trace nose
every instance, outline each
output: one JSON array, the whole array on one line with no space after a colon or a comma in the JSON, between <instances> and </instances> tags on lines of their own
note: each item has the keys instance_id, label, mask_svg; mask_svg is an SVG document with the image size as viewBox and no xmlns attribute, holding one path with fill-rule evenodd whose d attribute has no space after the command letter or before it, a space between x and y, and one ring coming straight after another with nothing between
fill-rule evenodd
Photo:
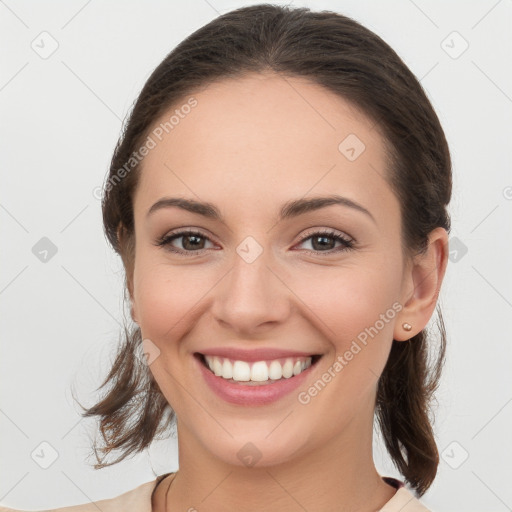
<instances>
[{"instance_id":1,"label":"nose","mask_svg":"<svg viewBox=\"0 0 512 512\"><path fill-rule=\"evenodd\" d=\"M235 253L233 266L231 270L215 288L215 299L212 306L213 317L224 327L231 330L241 337L265 333L269 329L273 328L286 321L290 314L292 293L287 287L279 272L270 267L272 263L264 251L255 261L249 262Z\"/></svg>"}]
</instances>

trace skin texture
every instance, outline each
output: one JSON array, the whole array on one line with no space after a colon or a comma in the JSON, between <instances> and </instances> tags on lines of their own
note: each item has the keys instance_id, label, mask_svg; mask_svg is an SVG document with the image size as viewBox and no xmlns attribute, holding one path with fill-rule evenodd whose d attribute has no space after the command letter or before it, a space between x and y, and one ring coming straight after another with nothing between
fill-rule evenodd
<instances>
[{"instance_id":1,"label":"skin texture","mask_svg":"<svg viewBox=\"0 0 512 512\"><path fill-rule=\"evenodd\" d=\"M179 451L179 471L168 494L167 510L272 510L287 511L378 510L396 491L380 479L372 459L372 429L377 380L386 362L393 339L405 341L424 328L433 313L446 266L447 232L440 227L431 233L429 251L413 260L403 260L400 235L401 223L399 202L386 180L384 143L377 127L347 101L306 80L268 73L215 83L194 95L198 105L146 155L134 201L136 244L134 270L129 283L132 300L132 315L143 333L161 352L149 368L177 416ZM308 389L349 347L358 334L374 324L396 302L403 308L368 343L307 405L299 403L296 391L270 405L246 407L225 403L211 391L199 374L193 354L211 346L246 348L275 347L323 355L300 392ZM347 206L333 205L278 222L278 213L283 204L294 199L331 195L335 192L364 206L374 218ZM224 223L175 207L161 209L147 216L148 209L164 196L180 197L213 203L222 213ZM192 227L205 234L195 255L184 237L173 240L172 247L190 253L181 255L154 244L167 233ZM328 237L326 249L313 243L312 233L328 228L355 241L353 250L335 251L343 245ZM366 148L356 160L350 162L337 148L349 134L356 134ZM250 235L264 250L251 264L240 257L235 248ZM262 456L254 467L246 467L236 454L250 441ZM163 494L158 493L157 510L163 510ZM412 324L411 332L403 331L402 322Z\"/></svg>"}]
</instances>

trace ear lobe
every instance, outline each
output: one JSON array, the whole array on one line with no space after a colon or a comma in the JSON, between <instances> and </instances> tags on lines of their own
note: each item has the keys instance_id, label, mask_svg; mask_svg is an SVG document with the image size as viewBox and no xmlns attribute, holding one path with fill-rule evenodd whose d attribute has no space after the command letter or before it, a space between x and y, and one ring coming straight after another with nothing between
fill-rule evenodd
<instances>
[{"instance_id":1,"label":"ear lobe","mask_svg":"<svg viewBox=\"0 0 512 512\"><path fill-rule=\"evenodd\" d=\"M426 251L422 254L415 256L408 270L409 275L404 281L408 290L403 292L404 306L395 326L394 337L395 341L405 341L411 338L424 329L434 312L447 265L448 259L448 234L444 228L438 227L429 234L429 241ZM409 324L413 328L407 331L402 324Z\"/></svg>"},{"instance_id":2,"label":"ear lobe","mask_svg":"<svg viewBox=\"0 0 512 512\"><path fill-rule=\"evenodd\" d=\"M133 302L132 300L131 305L130 312L132 320L138 325L138 319L137 319Z\"/></svg>"}]
</instances>

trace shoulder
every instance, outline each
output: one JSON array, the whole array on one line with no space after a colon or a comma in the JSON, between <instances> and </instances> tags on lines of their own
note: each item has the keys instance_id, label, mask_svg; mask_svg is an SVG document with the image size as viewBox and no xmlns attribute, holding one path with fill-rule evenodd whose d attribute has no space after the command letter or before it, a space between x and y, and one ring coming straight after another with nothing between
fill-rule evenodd
<instances>
[{"instance_id":1,"label":"shoulder","mask_svg":"<svg viewBox=\"0 0 512 512\"><path fill-rule=\"evenodd\" d=\"M378 512L433 512L424 506L409 490L404 487L400 487L395 494Z\"/></svg>"},{"instance_id":2,"label":"shoulder","mask_svg":"<svg viewBox=\"0 0 512 512\"><path fill-rule=\"evenodd\" d=\"M164 475L153 480L145 483L116 497L101 500L89 503L61 508L36 512L97 512L101 509L101 512L118 512L121 510L124 512L151 512L152 508L151 503L151 497L156 485ZM0 512L30 512L16 509L7 508L0 505Z\"/></svg>"}]
</instances>

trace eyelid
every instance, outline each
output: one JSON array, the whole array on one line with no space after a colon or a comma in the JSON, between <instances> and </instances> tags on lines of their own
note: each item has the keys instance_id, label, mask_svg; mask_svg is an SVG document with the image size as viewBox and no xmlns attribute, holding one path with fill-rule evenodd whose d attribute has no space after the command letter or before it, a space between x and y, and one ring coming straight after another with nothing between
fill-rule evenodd
<instances>
[{"instance_id":1,"label":"eyelid","mask_svg":"<svg viewBox=\"0 0 512 512\"><path fill-rule=\"evenodd\" d=\"M340 246L324 251L306 249L301 251L315 256L327 257L340 254L344 252L352 250L356 248L356 240L348 234L339 231L332 228L312 228L304 233L298 243L293 246L294 247L303 243L312 238L322 236L322 235L333 239L336 241L341 243L341 248Z\"/></svg>"},{"instance_id":2,"label":"eyelid","mask_svg":"<svg viewBox=\"0 0 512 512\"><path fill-rule=\"evenodd\" d=\"M196 235L207 240L213 244L216 244L211 238L211 236L204 233L198 228L180 228L176 230L168 232L162 237L158 239L154 242L154 245L161 247L175 253L181 254L185 253L189 253L189 255L195 255L199 254L208 249L201 249L194 251L185 251L181 249L175 248L171 248L170 243L176 239L190 235Z\"/></svg>"},{"instance_id":3,"label":"eyelid","mask_svg":"<svg viewBox=\"0 0 512 512\"><path fill-rule=\"evenodd\" d=\"M351 242L356 242L356 239L347 233L333 228L320 227L313 227L315 228L310 228L305 231L302 235L300 240L301 242L313 235L318 234L324 234L332 236L339 236Z\"/></svg>"}]
</instances>

